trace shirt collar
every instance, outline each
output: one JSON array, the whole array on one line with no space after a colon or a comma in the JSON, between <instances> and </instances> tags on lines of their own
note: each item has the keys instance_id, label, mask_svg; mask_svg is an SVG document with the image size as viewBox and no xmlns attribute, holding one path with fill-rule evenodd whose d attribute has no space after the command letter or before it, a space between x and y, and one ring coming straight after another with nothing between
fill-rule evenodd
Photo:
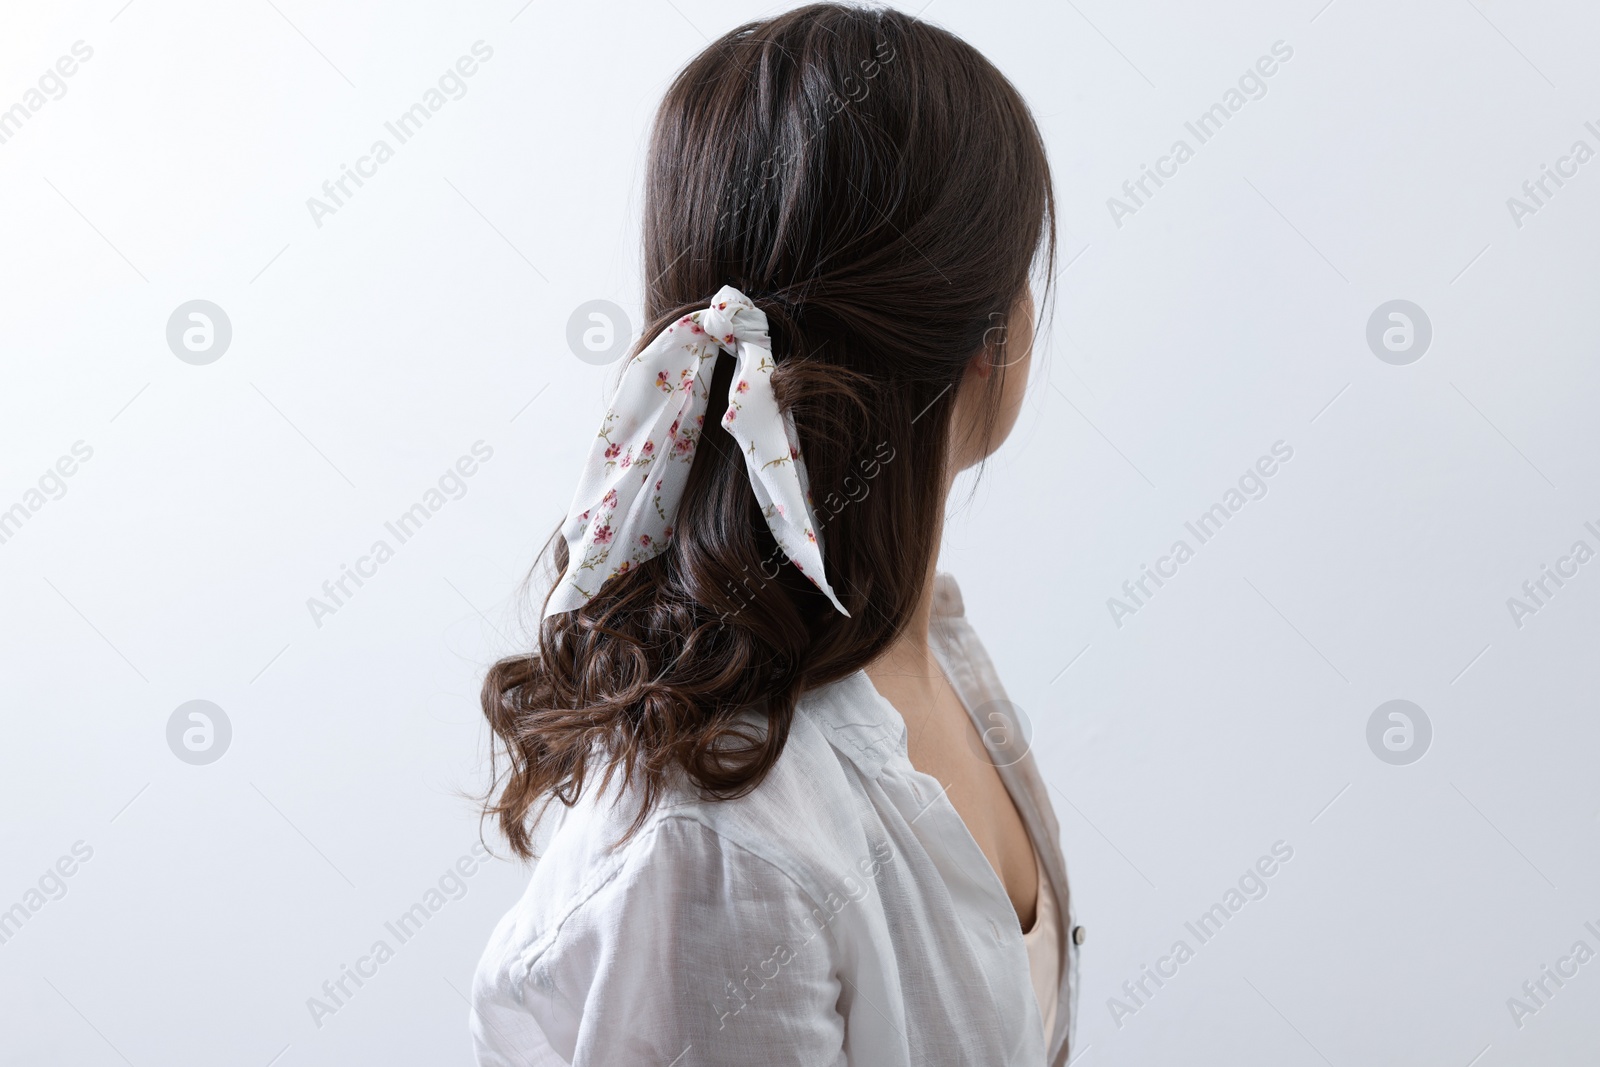
<instances>
[{"instance_id":1,"label":"shirt collar","mask_svg":"<svg viewBox=\"0 0 1600 1067\"><path fill-rule=\"evenodd\" d=\"M897 710L877 691L864 671L859 670L844 678L809 691L801 697L799 707L815 721L830 744L869 778L876 778L892 757L907 758L907 733L904 721Z\"/></svg>"},{"instance_id":2,"label":"shirt collar","mask_svg":"<svg viewBox=\"0 0 1600 1067\"><path fill-rule=\"evenodd\" d=\"M931 615L936 619L964 615L964 602L958 585L953 575L940 571L935 577L932 596Z\"/></svg>"}]
</instances>

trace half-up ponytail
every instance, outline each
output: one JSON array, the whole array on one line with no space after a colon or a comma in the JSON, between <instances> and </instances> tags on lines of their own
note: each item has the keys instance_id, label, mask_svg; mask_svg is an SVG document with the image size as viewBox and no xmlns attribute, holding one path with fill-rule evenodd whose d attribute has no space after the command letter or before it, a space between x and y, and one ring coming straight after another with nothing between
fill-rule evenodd
<instances>
[{"instance_id":1,"label":"half-up ponytail","mask_svg":"<svg viewBox=\"0 0 1600 1067\"><path fill-rule=\"evenodd\" d=\"M701 436L666 551L606 583L588 604L542 622L536 651L494 664L483 685L482 705L494 733L496 777L486 804L516 853L531 854L531 828L546 803L573 803L591 781L621 776L639 792L641 820L675 777L712 796L732 797L753 789L781 755L798 698L805 690L849 675L875 659L907 624L921 596L942 516L950 426L957 388L995 320L1015 309L1039 255L1053 276L1054 229L1049 168L1038 131L1015 88L976 51L947 32L892 10L817 3L738 28L712 44L677 76L658 112L649 158L644 233L646 341L728 284L748 294L768 317L775 361L773 392L797 425L829 581L851 614L843 617L779 551L757 505L737 444L720 426L732 370L727 356L717 364ZM556 535L548 548L554 574L566 569L566 544ZM989 380L997 403L1004 366ZM756 731L741 712L762 716Z\"/></svg>"}]
</instances>

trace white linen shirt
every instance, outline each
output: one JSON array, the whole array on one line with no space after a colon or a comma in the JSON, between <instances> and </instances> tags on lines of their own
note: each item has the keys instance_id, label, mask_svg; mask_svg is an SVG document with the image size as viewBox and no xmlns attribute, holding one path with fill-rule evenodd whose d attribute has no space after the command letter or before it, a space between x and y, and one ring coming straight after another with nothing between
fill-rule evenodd
<instances>
[{"instance_id":1,"label":"white linen shirt","mask_svg":"<svg viewBox=\"0 0 1600 1067\"><path fill-rule=\"evenodd\" d=\"M495 929L474 976L470 1029L480 1067L765 1065L887 1067L946 1065L1057 1067L1066 1060L1077 970L1069 919L1062 923L1062 991L1054 1035L1044 1035L1021 931L1005 889L938 782L908 762L904 720L861 672L802 695L784 751L761 785L741 799L704 801L685 788L667 795L631 840L613 849L636 809L586 794L572 809L556 809L528 889ZM963 616L953 579L939 575L933 649L970 712L1004 696ZM1026 751L999 767L1039 851L1062 917L1071 914L1049 800Z\"/></svg>"}]
</instances>

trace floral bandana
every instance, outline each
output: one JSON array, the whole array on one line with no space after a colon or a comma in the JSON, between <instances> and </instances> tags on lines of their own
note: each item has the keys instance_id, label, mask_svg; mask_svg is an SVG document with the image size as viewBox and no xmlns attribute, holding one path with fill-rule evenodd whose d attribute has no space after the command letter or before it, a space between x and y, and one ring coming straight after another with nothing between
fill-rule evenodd
<instances>
[{"instance_id":1,"label":"floral bandana","mask_svg":"<svg viewBox=\"0 0 1600 1067\"><path fill-rule=\"evenodd\" d=\"M570 555L567 569L545 605L545 618L585 605L611 576L621 574L663 552L672 537L677 508L703 427L711 377L720 351L734 355L735 369L722 425L742 447L753 491L779 547L843 615L849 615L827 582L805 472L792 417L779 411L770 380L775 366L766 316L739 290L724 285L707 307L673 323L627 363L590 453L562 531Z\"/></svg>"}]
</instances>

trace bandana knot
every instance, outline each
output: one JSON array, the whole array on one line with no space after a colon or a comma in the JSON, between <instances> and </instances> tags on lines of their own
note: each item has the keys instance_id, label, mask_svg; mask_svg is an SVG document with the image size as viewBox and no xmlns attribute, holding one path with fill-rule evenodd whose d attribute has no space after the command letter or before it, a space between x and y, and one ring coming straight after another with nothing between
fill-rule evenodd
<instances>
[{"instance_id":1,"label":"bandana knot","mask_svg":"<svg viewBox=\"0 0 1600 1067\"><path fill-rule=\"evenodd\" d=\"M739 444L752 489L769 529L783 553L845 616L849 615L826 579L804 463L792 415L779 409L770 380L775 368L766 315L738 290L725 285L705 308L682 317L660 333L627 363L588 457L562 531L568 550L568 565L546 604L545 617L580 608L597 594L605 581L665 552L676 530L678 505L704 426L711 378L720 352L731 353L735 365L721 426Z\"/></svg>"}]
</instances>

